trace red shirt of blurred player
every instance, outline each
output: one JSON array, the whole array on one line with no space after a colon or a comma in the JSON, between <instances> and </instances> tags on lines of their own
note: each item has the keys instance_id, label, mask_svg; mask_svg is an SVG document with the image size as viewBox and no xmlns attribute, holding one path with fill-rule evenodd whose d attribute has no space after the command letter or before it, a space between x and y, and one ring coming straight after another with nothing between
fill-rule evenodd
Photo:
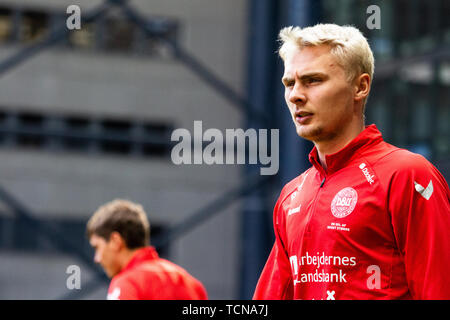
<instances>
[{"instance_id":1,"label":"red shirt of blurred player","mask_svg":"<svg viewBox=\"0 0 450 320\"><path fill-rule=\"evenodd\" d=\"M95 251L94 261L102 266L108 276L112 278L108 291L108 299L135 300L188 300L207 299L207 293L201 282L191 275L181 267L167 260L159 258L155 248L148 246L149 238L149 225L143 208L139 205L123 200L115 200L100 207L89 221L87 228L88 237L91 245Z\"/></svg>"}]
</instances>

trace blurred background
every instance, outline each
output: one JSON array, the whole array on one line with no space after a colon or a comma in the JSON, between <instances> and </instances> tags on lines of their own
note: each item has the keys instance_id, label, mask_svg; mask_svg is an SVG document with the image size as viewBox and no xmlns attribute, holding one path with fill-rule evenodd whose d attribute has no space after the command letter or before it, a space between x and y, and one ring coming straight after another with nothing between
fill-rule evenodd
<instances>
[{"instance_id":1,"label":"blurred background","mask_svg":"<svg viewBox=\"0 0 450 320\"><path fill-rule=\"evenodd\" d=\"M297 136L284 102L281 82L282 64L276 53L279 28L290 25L306 26L320 22L355 25L368 38L376 59L374 82L366 110L368 123L375 123L388 142L422 154L440 170L448 182L450 175L450 2L446 0L390 0L376 1L354 0L130 0L0 0L0 299L105 299L109 282L100 268L93 264L93 253L85 236L85 224L93 212L102 204L115 198L124 198L143 204L152 226L152 242L162 256L182 266L204 283L211 299L250 299L273 242L272 210L282 186L308 167L307 157L312 145ZM177 128L185 128L192 132L194 120L202 120L204 129L263 128L280 130L280 170L275 176L259 176L259 165L174 165L171 160L171 132ZM81 8L82 30L66 30L67 6L76 4ZM81 271L81 289L69 289L67 267L78 265ZM380 28L369 29L367 21L373 14L366 11L371 4L380 7Z\"/></svg>"}]
</instances>

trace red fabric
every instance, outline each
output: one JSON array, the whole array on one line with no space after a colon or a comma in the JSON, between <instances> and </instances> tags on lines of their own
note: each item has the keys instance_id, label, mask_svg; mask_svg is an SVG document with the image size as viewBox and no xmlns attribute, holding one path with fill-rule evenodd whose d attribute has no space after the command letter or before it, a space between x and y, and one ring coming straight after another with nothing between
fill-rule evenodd
<instances>
[{"instance_id":1,"label":"red fabric","mask_svg":"<svg viewBox=\"0 0 450 320\"><path fill-rule=\"evenodd\" d=\"M385 142L375 125L371 125L340 151L326 157L327 173L320 165L316 148L312 150L309 157L313 166L284 187L275 206L273 215L276 240L259 280L254 295L254 299L450 299L450 190L445 180L435 167L422 156L393 146Z\"/></svg>"},{"instance_id":2,"label":"red fabric","mask_svg":"<svg viewBox=\"0 0 450 320\"><path fill-rule=\"evenodd\" d=\"M112 279L108 291L108 299L131 300L207 300L207 294L205 289L202 284L185 270L179 266L167 260L159 258L156 250L152 247L147 247L138 250L124 269Z\"/></svg>"}]
</instances>

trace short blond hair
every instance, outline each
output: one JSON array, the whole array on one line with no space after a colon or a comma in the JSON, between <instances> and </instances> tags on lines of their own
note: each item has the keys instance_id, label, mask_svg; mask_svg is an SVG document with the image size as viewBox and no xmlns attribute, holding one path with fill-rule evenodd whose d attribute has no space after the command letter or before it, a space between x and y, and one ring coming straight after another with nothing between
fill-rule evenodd
<instances>
[{"instance_id":1,"label":"short blond hair","mask_svg":"<svg viewBox=\"0 0 450 320\"><path fill-rule=\"evenodd\" d=\"M292 49L292 44L301 49L308 46L330 45L331 49L331 54L335 56L339 64L345 71L347 76L347 80L351 82L359 75L363 73L369 74L371 79L373 78L374 68L374 56L366 38L357 28L348 25L342 26L334 24L318 24L313 26L303 28L290 26L282 29L279 34L279 38L282 44L279 49L279 55L284 61L288 52Z\"/></svg>"},{"instance_id":2,"label":"short blond hair","mask_svg":"<svg viewBox=\"0 0 450 320\"><path fill-rule=\"evenodd\" d=\"M143 247L149 244L150 232L150 226L145 212L142 206L127 200L120 199L116 199L99 207L93 215L88 221L86 231L88 239L94 234L109 240L110 236L112 232L117 232L121 235L129 249Z\"/></svg>"}]
</instances>

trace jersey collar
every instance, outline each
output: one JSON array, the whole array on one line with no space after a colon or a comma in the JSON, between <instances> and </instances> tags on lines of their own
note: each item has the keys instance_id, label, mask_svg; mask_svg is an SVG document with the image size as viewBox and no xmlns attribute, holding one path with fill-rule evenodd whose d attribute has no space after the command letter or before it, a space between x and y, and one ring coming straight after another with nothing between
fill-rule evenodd
<instances>
[{"instance_id":1,"label":"jersey collar","mask_svg":"<svg viewBox=\"0 0 450 320\"><path fill-rule=\"evenodd\" d=\"M383 141L382 135L374 123L367 126L360 134L344 147L334 154L326 155L327 171L326 173L322 166L321 166L316 147L313 148L309 155L309 160L314 167L325 176L333 173L345 167L353 161L361 156L361 152L363 151L372 145Z\"/></svg>"},{"instance_id":2,"label":"jersey collar","mask_svg":"<svg viewBox=\"0 0 450 320\"><path fill-rule=\"evenodd\" d=\"M121 271L122 272L126 270L130 269L144 261L152 260L155 259L159 258L158 254L153 246L146 246L148 247L141 248L136 251L128 263Z\"/></svg>"}]
</instances>

